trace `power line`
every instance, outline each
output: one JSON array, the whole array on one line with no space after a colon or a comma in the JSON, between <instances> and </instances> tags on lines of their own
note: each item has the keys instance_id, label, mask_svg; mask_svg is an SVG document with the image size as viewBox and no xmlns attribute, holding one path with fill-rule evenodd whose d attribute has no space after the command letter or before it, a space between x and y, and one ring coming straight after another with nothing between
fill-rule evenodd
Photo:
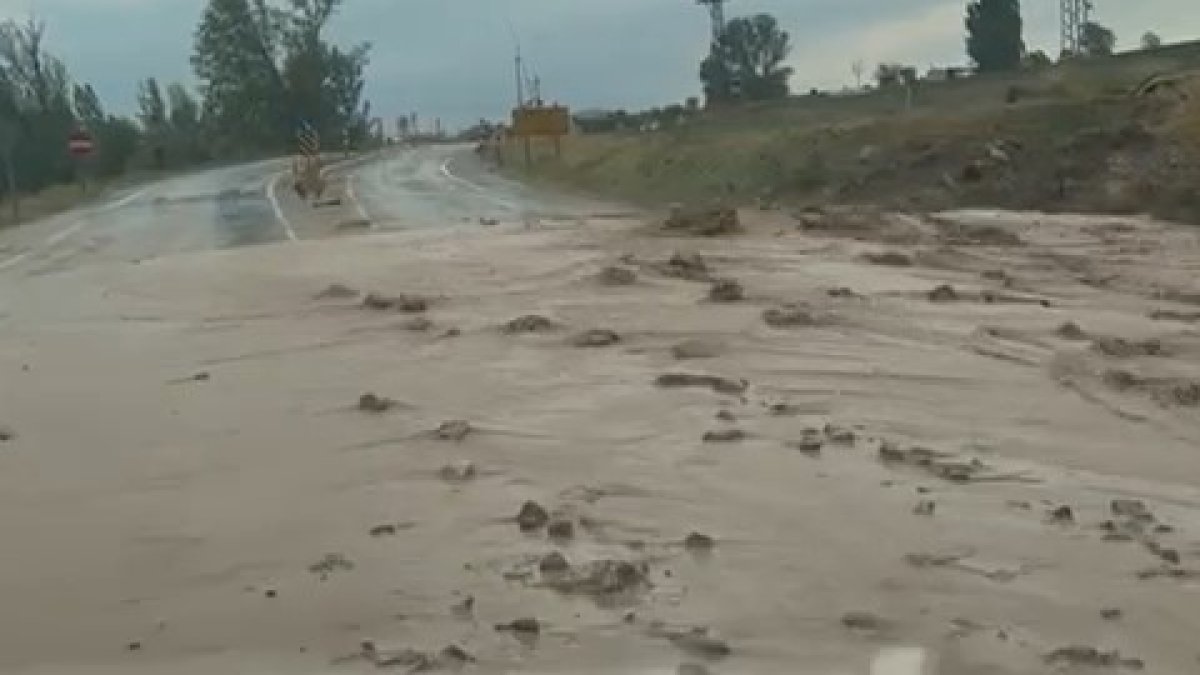
<instances>
[{"instance_id":1,"label":"power line","mask_svg":"<svg viewBox=\"0 0 1200 675\"><path fill-rule=\"evenodd\" d=\"M1091 14L1094 9L1094 4L1092 0L1060 0L1060 48L1062 54L1078 54L1082 49L1084 38L1084 28L1091 20Z\"/></svg>"}]
</instances>

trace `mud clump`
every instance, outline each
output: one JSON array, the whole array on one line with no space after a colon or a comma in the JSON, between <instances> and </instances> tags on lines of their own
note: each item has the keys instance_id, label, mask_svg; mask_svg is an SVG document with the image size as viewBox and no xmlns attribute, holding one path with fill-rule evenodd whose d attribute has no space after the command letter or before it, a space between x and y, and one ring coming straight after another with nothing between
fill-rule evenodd
<instances>
[{"instance_id":1,"label":"mud clump","mask_svg":"<svg viewBox=\"0 0 1200 675\"><path fill-rule=\"evenodd\" d=\"M921 500L913 507L913 514L918 516L931 517L935 514L936 508L936 502L929 500Z\"/></svg>"},{"instance_id":2,"label":"mud clump","mask_svg":"<svg viewBox=\"0 0 1200 675\"><path fill-rule=\"evenodd\" d=\"M852 611L843 615L841 619L841 624L850 630L870 632L880 632L885 630L890 627L891 622L871 612L859 611Z\"/></svg>"},{"instance_id":3,"label":"mud clump","mask_svg":"<svg viewBox=\"0 0 1200 675\"><path fill-rule=\"evenodd\" d=\"M369 309L380 311L398 311L406 313L420 313L428 310L428 301L422 297L411 295L388 296L373 292L367 295L363 301L363 306Z\"/></svg>"},{"instance_id":4,"label":"mud clump","mask_svg":"<svg viewBox=\"0 0 1200 675\"><path fill-rule=\"evenodd\" d=\"M697 236L719 236L740 233L742 229L737 211L731 207L719 206L701 209L688 209L678 205L673 205L670 213L663 223L662 230L670 232L675 232Z\"/></svg>"},{"instance_id":5,"label":"mud clump","mask_svg":"<svg viewBox=\"0 0 1200 675\"><path fill-rule=\"evenodd\" d=\"M1170 402L1176 405L1188 407L1196 407L1200 406L1200 383L1196 382L1183 383L1172 386L1169 394Z\"/></svg>"},{"instance_id":6,"label":"mud clump","mask_svg":"<svg viewBox=\"0 0 1200 675\"><path fill-rule=\"evenodd\" d=\"M439 471L439 476L444 480L448 482L466 482L475 478L477 474L476 466L468 460L463 460L442 467Z\"/></svg>"},{"instance_id":7,"label":"mud clump","mask_svg":"<svg viewBox=\"0 0 1200 675\"><path fill-rule=\"evenodd\" d=\"M1104 372L1102 376L1103 383L1110 388L1120 392L1127 391L1144 384L1143 380L1135 375L1125 370L1113 369L1109 369Z\"/></svg>"},{"instance_id":8,"label":"mud clump","mask_svg":"<svg viewBox=\"0 0 1200 675\"><path fill-rule=\"evenodd\" d=\"M556 323L545 317L538 315L526 315L514 319L505 324L503 328L504 332L508 334L517 334L544 333L554 331L558 327Z\"/></svg>"},{"instance_id":9,"label":"mud clump","mask_svg":"<svg viewBox=\"0 0 1200 675\"><path fill-rule=\"evenodd\" d=\"M960 298L959 294L951 285L943 284L930 291L927 296L930 302L939 303L957 302Z\"/></svg>"},{"instance_id":10,"label":"mud clump","mask_svg":"<svg viewBox=\"0 0 1200 675\"><path fill-rule=\"evenodd\" d=\"M626 561L606 559L590 562L570 568L567 573L556 578L543 580L542 585L558 592L570 595L585 595L600 598L618 596L649 589L648 570L644 563L637 564Z\"/></svg>"},{"instance_id":11,"label":"mud clump","mask_svg":"<svg viewBox=\"0 0 1200 675\"><path fill-rule=\"evenodd\" d=\"M1049 512L1048 517L1050 521L1065 524L1074 523L1075 519L1073 509L1068 505L1062 505Z\"/></svg>"},{"instance_id":12,"label":"mud clump","mask_svg":"<svg viewBox=\"0 0 1200 675\"><path fill-rule=\"evenodd\" d=\"M687 254L676 252L665 262L655 265L658 272L664 276L691 281L706 282L712 280L712 275L707 264L702 257L697 254Z\"/></svg>"},{"instance_id":13,"label":"mud clump","mask_svg":"<svg viewBox=\"0 0 1200 675\"><path fill-rule=\"evenodd\" d=\"M951 245L1017 246L1023 243L1018 235L1003 228L993 225L980 225L934 219L935 224L939 227L941 241Z\"/></svg>"},{"instance_id":14,"label":"mud clump","mask_svg":"<svg viewBox=\"0 0 1200 675\"><path fill-rule=\"evenodd\" d=\"M683 543L684 548L690 552L699 553L710 552L715 548L716 543L713 537L697 532L692 532L684 538Z\"/></svg>"},{"instance_id":15,"label":"mud clump","mask_svg":"<svg viewBox=\"0 0 1200 675\"><path fill-rule=\"evenodd\" d=\"M1097 352L1104 355L1117 358L1130 358L1140 356L1163 356L1165 352L1161 341L1154 339L1139 341L1132 341L1117 337L1098 337L1093 339L1092 348Z\"/></svg>"},{"instance_id":16,"label":"mud clump","mask_svg":"<svg viewBox=\"0 0 1200 675\"><path fill-rule=\"evenodd\" d=\"M1061 338L1066 340L1079 341L1088 339L1087 333L1075 322L1069 321L1059 326L1056 331L1056 335Z\"/></svg>"},{"instance_id":17,"label":"mud clump","mask_svg":"<svg viewBox=\"0 0 1200 675\"><path fill-rule=\"evenodd\" d=\"M567 540L574 538L574 524L569 520L561 519L550 522L547 526L546 532L548 537L552 539Z\"/></svg>"},{"instance_id":18,"label":"mud clump","mask_svg":"<svg viewBox=\"0 0 1200 675\"><path fill-rule=\"evenodd\" d=\"M875 253L865 253L861 255L862 259L869 263L876 265L898 267L910 267L914 264L911 256L903 253L892 251Z\"/></svg>"},{"instance_id":19,"label":"mud clump","mask_svg":"<svg viewBox=\"0 0 1200 675\"><path fill-rule=\"evenodd\" d=\"M614 331L606 329L591 329L577 335L571 339L571 344L576 347L583 348L600 348L615 345L621 341L620 335Z\"/></svg>"},{"instance_id":20,"label":"mud clump","mask_svg":"<svg viewBox=\"0 0 1200 675\"><path fill-rule=\"evenodd\" d=\"M852 430L832 424L827 424L824 429L824 433L829 442L839 445L854 445L856 441L856 434Z\"/></svg>"},{"instance_id":21,"label":"mud clump","mask_svg":"<svg viewBox=\"0 0 1200 675\"><path fill-rule=\"evenodd\" d=\"M736 381L716 376L685 373L668 373L659 376L655 382L657 386L665 388L684 388L693 387L710 388L716 393L732 395L742 395L747 389L749 384L746 380Z\"/></svg>"},{"instance_id":22,"label":"mud clump","mask_svg":"<svg viewBox=\"0 0 1200 675\"><path fill-rule=\"evenodd\" d=\"M628 286L637 283L637 276L634 271L626 268L615 266L610 266L605 268L597 275L597 279L602 285L609 286Z\"/></svg>"},{"instance_id":23,"label":"mud clump","mask_svg":"<svg viewBox=\"0 0 1200 675\"><path fill-rule=\"evenodd\" d=\"M743 431L739 429L729 429L725 430L718 430L706 432L701 439L705 443L733 443L745 441L748 435Z\"/></svg>"},{"instance_id":24,"label":"mud clump","mask_svg":"<svg viewBox=\"0 0 1200 675\"><path fill-rule=\"evenodd\" d=\"M395 524L389 523L372 527L369 531L369 535L374 538L379 538L387 536L395 536L399 530Z\"/></svg>"},{"instance_id":25,"label":"mud clump","mask_svg":"<svg viewBox=\"0 0 1200 675\"><path fill-rule=\"evenodd\" d=\"M1144 523L1153 523L1156 519L1154 515L1144 502L1134 499L1115 499L1110 502L1110 510L1113 515L1117 517L1127 518Z\"/></svg>"},{"instance_id":26,"label":"mud clump","mask_svg":"<svg viewBox=\"0 0 1200 675\"><path fill-rule=\"evenodd\" d=\"M322 559L312 564L308 568L309 572L320 576L322 580L326 579L329 575L339 571L352 571L355 567L354 563L340 553L330 553L325 555Z\"/></svg>"},{"instance_id":27,"label":"mud clump","mask_svg":"<svg viewBox=\"0 0 1200 675\"><path fill-rule=\"evenodd\" d=\"M539 529L545 526L548 522L550 518L546 509L537 503L532 501L527 501L521 508L515 519L518 525L521 530L527 532Z\"/></svg>"},{"instance_id":28,"label":"mud clump","mask_svg":"<svg viewBox=\"0 0 1200 675\"><path fill-rule=\"evenodd\" d=\"M1134 670L1142 670L1145 666L1141 659L1124 657L1118 650L1102 651L1094 647L1074 645L1056 649L1042 657L1045 663L1052 666L1075 666L1113 668L1122 668Z\"/></svg>"},{"instance_id":29,"label":"mud clump","mask_svg":"<svg viewBox=\"0 0 1200 675\"><path fill-rule=\"evenodd\" d=\"M14 441L17 437L16 432L11 428L4 426L0 426L0 443Z\"/></svg>"},{"instance_id":30,"label":"mud clump","mask_svg":"<svg viewBox=\"0 0 1200 675\"><path fill-rule=\"evenodd\" d=\"M794 305L788 305L769 309L763 312L763 319L766 324L774 328L787 328L814 327L819 323L812 313L805 309Z\"/></svg>"},{"instance_id":31,"label":"mud clump","mask_svg":"<svg viewBox=\"0 0 1200 675\"><path fill-rule=\"evenodd\" d=\"M570 565L566 558L560 553L556 551L546 555L538 562L538 570L544 574L560 574L569 571Z\"/></svg>"},{"instance_id":32,"label":"mud clump","mask_svg":"<svg viewBox=\"0 0 1200 675\"><path fill-rule=\"evenodd\" d=\"M733 303L742 301L745 296L744 288L738 280L726 278L716 280L710 289L708 298L713 302L724 303Z\"/></svg>"},{"instance_id":33,"label":"mud clump","mask_svg":"<svg viewBox=\"0 0 1200 675\"><path fill-rule=\"evenodd\" d=\"M439 440L458 442L462 441L474 430L468 421L461 420L449 420L440 424L438 428L434 431L434 436Z\"/></svg>"},{"instance_id":34,"label":"mud clump","mask_svg":"<svg viewBox=\"0 0 1200 675\"><path fill-rule=\"evenodd\" d=\"M1189 323L1200 322L1200 312L1183 312L1172 310L1155 310L1150 312L1148 316L1153 320L1165 321L1165 320Z\"/></svg>"},{"instance_id":35,"label":"mud clump","mask_svg":"<svg viewBox=\"0 0 1200 675\"><path fill-rule=\"evenodd\" d=\"M429 319L425 317L415 317L404 322L401 327L405 330L415 332L425 332L431 330L433 327L433 322Z\"/></svg>"},{"instance_id":36,"label":"mud clump","mask_svg":"<svg viewBox=\"0 0 1200 675\"><path fill-rule=\"evenodd\" d=\"M356 298L360 295L360 291L339 283L333 283L316 295L316 299L347 299Z\"/></svg>"},{"instance_id":37,"label":"mud clump","mask_svg":"<svg viewBox=\"0 0 1200 675\"><path fill-rule=\"evenodd\" d=\"M357 407L360 411L375 414L382 414L392 409L397 405L395 401L389 398L378 395L372 392L368 392L361 395L358 400Z\"/></svg>"},{"instance_id":38,"label":"mud clump","mask_svg":"<svg viewBox=\"0 0 1200 675\"><path fill-rule=\"evenodd\" d=\"M820 457L824 443L823 435L817 429L805 429L800 440L787 443L789 447L811 457Z\"/></svg>"},{"instance_id":39,"label":"mud clump","mask_svg":"<svg viewBox=\"0 0 1200 675\"><path fill-rule=\"evenodd\" d=\"M726 348L724 344L715 340L689 339L674 345L671 349L672 356L678 360L701 359L718 357L725 352Z\"/></svg>"},{"instance_id":40,"label":"mud clump","mask_svg":"<svg viewBox=\"0 0 1200 675\"><path fill-rule=\"evenodd\" d=\"M496 631L530 635L536 635L540 633L541 629L541 624L536 618L528 617L523 618L519 618L507 623L497 624L494 627Z\"/></svg>"},{"instance_id":41,"label":"mud clump","mask_svg":"<svg viewBox=\"0 0 1200 675\"><path fill-rule=\"evenodd\" d=\"M680 650L693 655L709 659L720 659L728 656L733 652L727 642L711 636L703 629L694 629L690 631L676 634L669 637L670 642Z\"/></svg>"}]
</instances>

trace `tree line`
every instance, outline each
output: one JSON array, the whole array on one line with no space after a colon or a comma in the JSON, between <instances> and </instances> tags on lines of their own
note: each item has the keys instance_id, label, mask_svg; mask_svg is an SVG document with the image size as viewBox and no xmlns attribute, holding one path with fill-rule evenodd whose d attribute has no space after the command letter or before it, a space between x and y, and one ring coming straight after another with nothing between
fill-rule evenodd
<instances>
[{"instance_id":1,"label":"tree line","mask_svg":"<svg viewBox=\"0 0 1200 675\"><path fill-rule=\"evenodd\" d=\"M19 195L77 180L82 174L107 179L137 168L173 169L221 159L272 155L292 151L297 127L307 123L320 133L325 148L357 147L370 139L370 107L362 95L370 45L338 46L325 39L324 30L345 0L208 0L195 34L191 62L197 82L195 89L181 83L162 84L152 77L138 82L135 116L108 113L93 85L74 81L66 64L46 48L46 25L38 20L0 22L0 195L17 209ZM97 152L85 161L75 161L66 150L69 135L82 127L94 137Z\"/></svg>"},{"instance_id":2,"label":"tree line","mask_svg":"<svg viewBox=\"0 0 1200 675\"><path fill-rule=\"evenodd\" d=\"M759 101L785 98L790 95L789 81L794 71L785 64L792 48L790 36L769 13L730 20L711 44L709 53L701 63L699 71L707 105L712 106L741 101ZM1001 72L1052 65L1053 60L1042 51L1027 51L1023 36L1023 22L1020 0L971 0L965 3L966 55L971 59L972 68L950 69L956 71ZM1060 54L1059 59L1107 56L1113 54L1116 44L1116 33L1093 20L1082 27L1078 53ZM897 63L881 63L874 72L875 80L881 86L913 83L919 78L916 68ZM1149 32L1141 37L1142 49L1157 49L1163 43L1156 34ZM855 63L852 69L861 87L863 64Z\"/></svg>"}]
</instances>

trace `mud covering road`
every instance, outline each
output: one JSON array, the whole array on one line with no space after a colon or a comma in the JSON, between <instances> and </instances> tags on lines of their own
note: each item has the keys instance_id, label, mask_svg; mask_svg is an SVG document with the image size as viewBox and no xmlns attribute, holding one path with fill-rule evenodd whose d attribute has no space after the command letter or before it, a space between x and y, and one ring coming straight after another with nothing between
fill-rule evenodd
<instances>
[{"instance_id":1,"label":"mud covering road","mask_svg":"<svg viewBox=\"0 0 1200 675\"><path fill-rule=\"evenodd\" d=\"M470 233L426 231L248 248L5 278L0 298L0 671L7 673L367 673L376 672L583 673L865 673L884 647L919 648L947 674L1116 673L1194 674L1200 665L1200 349L1197 233L1138 220L973 213L935 218L814 212L744 214L744 233L704 238L661 233L651 224L610 220Z\"/></svg>"}]
</instances>

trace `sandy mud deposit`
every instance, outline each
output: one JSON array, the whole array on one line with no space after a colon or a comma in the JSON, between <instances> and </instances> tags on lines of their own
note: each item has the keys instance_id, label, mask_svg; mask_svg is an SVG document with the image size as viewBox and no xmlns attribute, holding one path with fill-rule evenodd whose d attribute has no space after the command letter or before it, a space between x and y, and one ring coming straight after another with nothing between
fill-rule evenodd
<instances>
[{"instance_id":1,"label":"sandy mud deposit","mask_svg":"<svg viewBox=\"0 0 1200 675\"><path fill-rule=\"evenodd\" d=\"M1198 232L1149 221L971 212L896 217L870 212L677 213L668 229L612 220L558 228L445 235L376 235L8 278L0 287L0 558L0 673L483 673L820 673L854 675L937 665L943 675L1127 672L1196 675L1200 656L1200 336L1196 334Z\"/></svg>"}]
</instances>

